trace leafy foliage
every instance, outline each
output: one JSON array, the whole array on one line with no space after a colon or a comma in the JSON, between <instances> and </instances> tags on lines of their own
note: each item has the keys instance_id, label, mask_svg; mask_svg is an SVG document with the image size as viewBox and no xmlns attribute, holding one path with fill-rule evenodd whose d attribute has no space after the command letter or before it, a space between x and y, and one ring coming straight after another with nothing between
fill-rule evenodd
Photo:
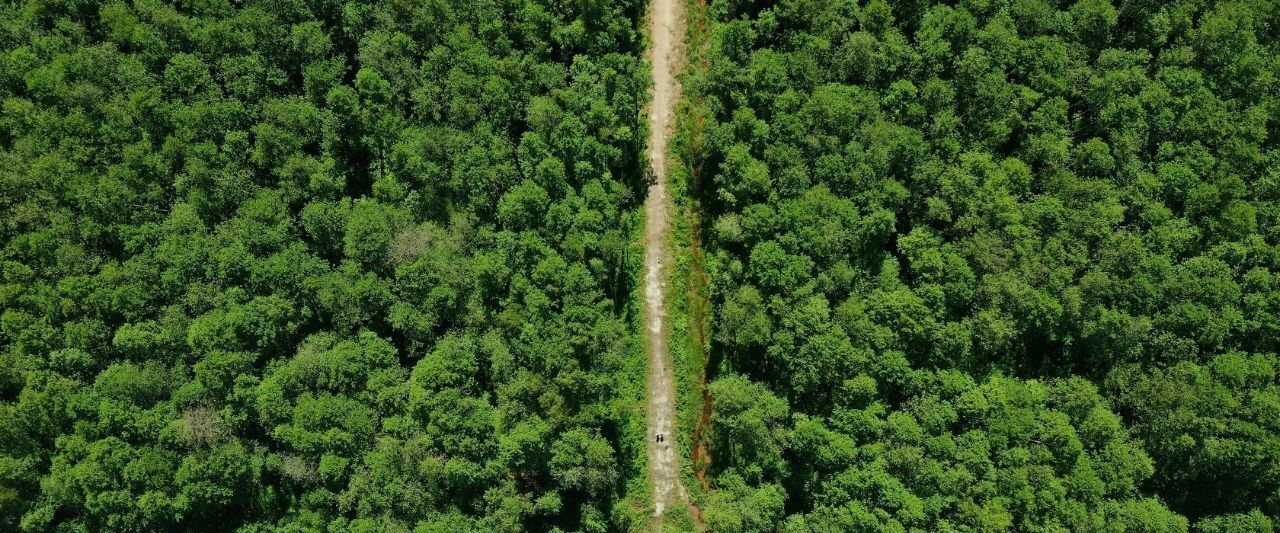
<instances>
[{"instance_id":1,"label":"leafy foliage","mask_svg":"<svg viewBox=\"0 0 1280 533\"><path fill-rule=\"evenodd\" d=\"M708 1L710 41L705 71L693 75L679 150L691 169L689 187L704 218L712 292L715 414L711 434L713 487L705 509L709 527L725 531L942 531L1011 530L1269 531L1280 512L1280 465L1276 394L1280 151L1280 40L1280 6L1271 1L1014 0L941 2Z\"/></svg>"},{"instance_id":2,"label":"leafy foliage","mask_svg":"<svg viewBox=\"0 0 1280 533\"><path fill-rule=\"evenodd\" d=\"M615 526L614 504L634 468L619 428L631 417L617 389L634 341L623 316L631 282L625 244L645 182L639 165L645 135L637 123L646 81L639 58L640 2L482 1L478 2L56 1L11 2L0 8L0 474L0 528L7 531L308 530L464 531L603 530Z\"/></svg>"}]
</instances>

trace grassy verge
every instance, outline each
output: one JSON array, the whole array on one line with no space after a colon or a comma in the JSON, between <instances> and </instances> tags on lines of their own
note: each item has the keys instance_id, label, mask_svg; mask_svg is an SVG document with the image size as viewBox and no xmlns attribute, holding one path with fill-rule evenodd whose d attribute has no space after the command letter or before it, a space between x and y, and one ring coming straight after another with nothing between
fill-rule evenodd
<instances>
[{"instance_id":1,"label":"grassy verge","mask_svg":"<svg viewBox=\"0 0 1280 533\"><path fill-rule=\"evenodd\" d=\"M699 443L694 440L694 433L703 404L702 381L704 373L704 347L701 339L708 326L698 310L705 297L705 287L700 283L694 256L695 244L693 231L687 206L677 205L677 215L673 217L671 237L673 252L673 264L669 279L670 295L668 313L670 328L670 340L677 391L677 427L686 475L684 481L694 505L698 505L702 498L701 484L694 474L693 453Z\"/></svg>"},{"instance_id":2,"label":"grassy verge","mask_svg":"<svg viewBox=\"0 0 1280 533\"><path fill-rule=\"evenodd\" d=\"M642 208L635 213L637 222L633 227L626 253L626 265L634 281L626 311L629 331L634 332L629 354L620 373L618 384L618 400L619 418L626 421L621 431L621 461L625 461L628 474L623 496L614 510L614 520L620 530L639 531L647 529L653 505L652 497L653 491L647 468L647 437L646 402L647 359L643 315L644 215Z\"/></svg>"},{"instance_id":3,"label":"grassy verge","mask_svg":"<svg viewBox=\"0 0 1280 533\"><path fill-rule=\"evenodd\" d=\"M706 496L702 476L709 457L706 452L706 425L710 407L709 398L704 397L707 359L711 329L708 285L700 247L700 223L694 193L697 185L705 107L700 94L706 66L707 22L705 0L687 0L686 62L681 78L683 94L677 109L676 125L668 161L668 191L675 203L670 235L673 263L670 274L669 323L671 327L671 346L678 390L677 415L686 474L684 481L694 505L701 508Z\"/></svg>"}]
</instances>

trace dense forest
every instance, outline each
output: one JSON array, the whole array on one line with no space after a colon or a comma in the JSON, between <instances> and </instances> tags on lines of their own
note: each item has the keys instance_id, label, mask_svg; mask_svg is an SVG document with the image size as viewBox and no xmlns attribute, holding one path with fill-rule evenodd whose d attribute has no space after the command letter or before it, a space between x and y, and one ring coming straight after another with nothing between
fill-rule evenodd
<instances>
[{"instance_id":1,"label":"dense forest","mask_svg":"<svg viewBox=\"0 0 1280 533\"><path fill-rule=\"evenodd\" d=\"M642 109L646 96L640 2L521 0L433 1L29 0L0 8L0 531L514 531L615 529L618 500L636 471L642 437L631 435L639 394L623 371L638 348L628 317L633 282L629 245L644 192Z\"/></svg>"},{"instance_id":2,"label":"dense forest","mask_svg":"<svg viewBox=\"0 0 1280 533\"><path fill-rule=\"evenodd\" d=\"M964 0L953 2L918 0L710 0L704 8L709 34L702 68L690 77L681 143L693 204L701 211L712 302L710 468L712 488L702 505L707 526L716 531L1129 531L1270 532L1280 516L1280 3L1271 0Z\"/></svg>"},{"instance_id":3,"label":"dense forest","mask_svg":"<svg viewBox=\"0 0 1280 533\"><path fill-rule=\"evenodd\" d=\"M636 318L641 207L648 184L644 110L648 97L644 0L22 0L0 4L0 531L615 531L648 528L643 331ZM1280 0L689 0L692 43L674 146L677 202L694 211L710 300L707 428L673 440L707 447L706 492L690 482L698 526L716 532L957 531L1274 532L1280 521Z\"/></svg>"}]
</instances>

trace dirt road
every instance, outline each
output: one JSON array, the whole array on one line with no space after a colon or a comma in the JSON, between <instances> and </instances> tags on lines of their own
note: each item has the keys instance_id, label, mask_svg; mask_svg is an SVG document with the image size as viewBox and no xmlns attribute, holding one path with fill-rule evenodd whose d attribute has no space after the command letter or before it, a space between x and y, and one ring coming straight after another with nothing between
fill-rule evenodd
<instances>
[{"instance_id":1,"label":"dirt road","mask_svg":"<svg viewBox=\"0 0 1280 533\"><path fill-rule=\"evenodd\" d=\"M655 180L649 189L645 205L645 300L644 311L648 366L648 466L654 489L654 516L661 516L665 510L675 505L688 505L688 496L681 482L681 456L675 436L675 402L671 353L668 348L664 301L667 289L666 278L670 255L667 238L671 205L666 188L666 157L668 140L673 129L674 107L681 90L676 75L682 57L683 37L685 25L682 0L651 0L649 12L649 60L654 83L648 113L649 128L648 155Z\"/></svg>"}]
</instances>

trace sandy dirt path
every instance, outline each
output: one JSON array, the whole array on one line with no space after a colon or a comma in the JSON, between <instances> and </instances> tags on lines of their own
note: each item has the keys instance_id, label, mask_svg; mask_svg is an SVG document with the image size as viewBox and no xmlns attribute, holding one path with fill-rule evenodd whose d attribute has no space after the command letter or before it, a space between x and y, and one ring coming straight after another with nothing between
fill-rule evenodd
<instances>
[{"instance_id":1,"label":"sandy dirt path","mask_svg":"<svg viewBox=\"0 0 1280 533\"><path fill-rule=\"evenodd\" d=\"M677 505L688 506L688 496L681 481L681 456L675 436L675 401L671 352L668 348L667 337L669 329L665 323L666 268L670 259L667 236L672 207L666 188L666 159L668 140L673 129L674 108L681 90L676 76L681 60L685 25L682 0L651 0L649 9L650 61L653 86L648 112L649 131L648 154L654 179L645 202L645 299L644 312L648 367L647 378L648 466L654 489L654 516L661 516L665 510Z\"/></svg>"}]
</instances>

